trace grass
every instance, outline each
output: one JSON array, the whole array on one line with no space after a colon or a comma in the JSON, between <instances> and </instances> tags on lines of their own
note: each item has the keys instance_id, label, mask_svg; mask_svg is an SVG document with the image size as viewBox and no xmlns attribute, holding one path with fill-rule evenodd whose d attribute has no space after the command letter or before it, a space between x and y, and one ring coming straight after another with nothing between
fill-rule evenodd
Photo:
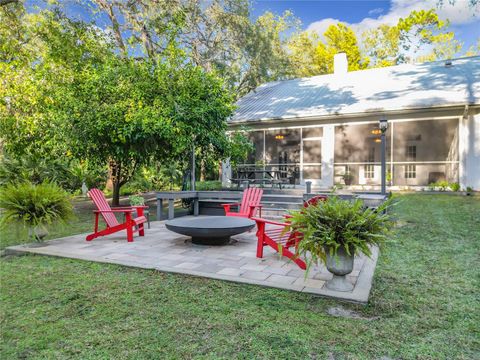
<instances>
[{"instance_id":1,"label":"grass","mask_svg":"<svg viewBox=\"0 0 480 360\"><path fill-rule=\"evenodd\" d=\"M380 257L368 306L347 304L299 293L172 274L64 259L35 256L12 257L0 259L1 289L1 337L0 358L5 359L23 358L142 359L165 358L252 358L375 359L384 356L403 359L477 359L480 352L479 332L480 314L479 299L480 199L445 195L408 195L399 197L394 216L400 221L396 235ZM355 311L360 318L333 317L326 313L333 306Z\"/></svg>"}]
</instances>

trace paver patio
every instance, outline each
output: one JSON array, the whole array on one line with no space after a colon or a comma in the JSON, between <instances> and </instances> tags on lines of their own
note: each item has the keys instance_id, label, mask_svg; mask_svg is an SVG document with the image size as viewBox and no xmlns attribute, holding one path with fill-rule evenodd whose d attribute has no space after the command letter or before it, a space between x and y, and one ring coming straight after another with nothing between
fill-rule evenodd
<instances>
[{"instance_id":1,"label":"paver patio","mask_svg":"<svg viewBox=\"0 0 480 360\"><path fill-rule=\"evenodd\" d=\"M324 283L333 276L322 265L311 269L306 279L305 272L292 262L285 258L281 258L274 250L268 247L264 248L264 258L260 259L256 258L256 239L255 230L232 237L230 244L223 246L205 246L192 244L189 237L176 234L166 229L164 221L152 222L152 229L147 229L144 237L135 237L133 243L128 243L124 232L114 234L88 242L85 239L86 233L48 241L45 246L20 245L7 248L7 252L13 254L30 253L63 257L135 267L204 277L285 289L363 303L367 303L378 254L378 249L373 249L372 258L356 255L353 272L347 277L354 285L353 292L338 292L327 289Z\"/></svg>"}]
</instances>

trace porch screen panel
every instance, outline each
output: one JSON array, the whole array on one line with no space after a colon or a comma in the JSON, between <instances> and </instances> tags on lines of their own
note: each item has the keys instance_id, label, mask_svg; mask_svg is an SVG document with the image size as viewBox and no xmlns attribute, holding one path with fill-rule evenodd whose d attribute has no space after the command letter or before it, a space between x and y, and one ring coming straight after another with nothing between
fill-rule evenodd
<instances>
[{"instance_id":1,"label":"porch screen panel","mask_svg":"<svg viewBox=\"0 0 480 360\"><path fill-rule=\"evenodd\" d=\"M254 149L252 152L250 152L246 160L246 164L254 166L255 164L263 161L264 151L264 131L253 131L248 133L249 140L253 143Z\"/></svg>"},{"instance_id":2,"label":"porch screen panel","mask_svg":"<svg viewBox=\"0 0 480 360\"><path fill-rule=\"evenodd\" d=\"M444 180L450 182L458 182L458 119L446 119L444 120L431 120L396 122L394 124L393 151L393 185L404 186L426 186L431 183Z\"/></svg>"},{"instance_id":3,"label":"porch screen panel","mask_svg":"<svg viewBox=\"0 0 480 360\"><path fill-rule=\"evenodd\" d=\"M270 165L298 164L300 160L300 129L283 129L285 130L266 131L265 141L266 151L266 163Z\"/></svg>"},{"instance_id":4,"label":"porch screen panel","mask_svg":"<svg viewBox=\"0 0 480 360\"><path fill-rule=\"evenodd\" d=\"M303 144L303 179L321 179L321 163L322 159L321 154L321 139L316 139L308 140L304 139Z\"/></svg>"},{"instance_id":5,"label":"porch screen panel","mask_svg":"<svg viewBox=\"0 0 480 360\"><path fill-rule=\"evenodd\" d=\"M301 133L300 129L282 129L280 130L269 130L265 132L265 155L266 169L271 170L278 174L278 177L293 184L299 184L299 178L300 151L301 141Z\"/></svg>"},{"instance_id":6,"label":"porch screen panel","mask_svg":"<svg viewBox=\"0 0 480 360\"><path fill-rule=\"evenodd\" d=\"M370 123L372 124L347 125L336 126L335 131L334 165L335 175L335 183L340 184L344 184L343 175L347 173L351 174L353 178L351 184L354 185L379 185L381 181L380 177L381 169L381 150L380 135L378 132L378 123ZM387 155L387 165L390 158L390 135L391 131L389 128L386 133Z\"/></svg>"}]
</instances>

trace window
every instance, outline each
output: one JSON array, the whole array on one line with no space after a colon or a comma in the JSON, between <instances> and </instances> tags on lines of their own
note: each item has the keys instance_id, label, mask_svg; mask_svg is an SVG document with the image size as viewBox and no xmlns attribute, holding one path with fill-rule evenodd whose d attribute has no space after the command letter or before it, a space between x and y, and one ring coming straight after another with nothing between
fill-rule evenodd
<instances>
[{"instance_id":1,"label":"window","mask_svg":"<svg viewBox=\"0 0 480 360\"><path fill-rule=\"evenodd\" d=\"M407 161L416 161L417 153L416 149L416 145L407 145L406 150L406 157ZM410 164L409 164L405 166L405 178L408 179L412 179L416 178L416 165Z\"/></svg>"},{"instance_id":2,"label":"window","mask_svg":"<svg viewBox=\"0 0 480 360\"><path fill-rule=\"evenodd\" d=\"M367 164L368 165L364 165L364 177L367 179L373 179L375 174L375 169L373 164ZM369 148L367 162L371 162L373 163L375 160L375 149L376 148L373 147Z\"/></svg>"},{"instance_id":3,"label":"window","mask_svg":"<svg viewBox=\"0 0 480 360\"><path fill-rule=\"evenodd\" d=\"M416 159L416 145L408 145L406 149L406 155L407 161L415 161Z\"/></svg>"}]
</instances>

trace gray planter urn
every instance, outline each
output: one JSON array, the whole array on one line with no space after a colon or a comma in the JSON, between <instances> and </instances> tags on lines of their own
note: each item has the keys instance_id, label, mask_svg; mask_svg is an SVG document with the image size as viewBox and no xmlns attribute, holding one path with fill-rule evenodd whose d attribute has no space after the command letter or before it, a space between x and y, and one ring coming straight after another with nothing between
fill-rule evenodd
<instances>
[{"instance_id":1,"label":"gray planter urn","mask_svg":"<svg viewBox=\"0 0 480 360\"><path fill-rule=\"evenodd\" d=\"M333 274L333 278L326 283L326 287L331 290L347 292L345 291L352 291L354 287L350 282L348 282L345 276L353 271L354 255L348 255L343 248L339 248L336 256L330 256L328 251L326 248L326 264L327 270Z\"/></svg>"}]
</instances>

